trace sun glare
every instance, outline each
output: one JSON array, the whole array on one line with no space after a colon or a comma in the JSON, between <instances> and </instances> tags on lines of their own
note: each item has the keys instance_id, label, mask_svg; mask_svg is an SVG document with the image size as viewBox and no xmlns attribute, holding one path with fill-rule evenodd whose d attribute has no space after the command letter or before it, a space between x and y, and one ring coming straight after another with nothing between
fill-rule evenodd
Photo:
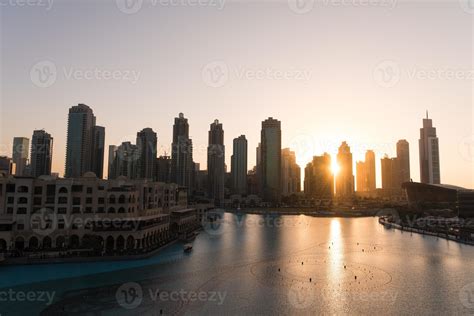
<instances>
[{"instance_id":1,"label":"sun glare","mask_svg":"<svg viewBox=\"0 0 474 316\"><path fill-rule=\"evenodd\" d=\"M339 165L338 165L337 161L333 160L331 166L331 170L334 175L337 175L340 169Z\"/></svg>"}]
</instances>

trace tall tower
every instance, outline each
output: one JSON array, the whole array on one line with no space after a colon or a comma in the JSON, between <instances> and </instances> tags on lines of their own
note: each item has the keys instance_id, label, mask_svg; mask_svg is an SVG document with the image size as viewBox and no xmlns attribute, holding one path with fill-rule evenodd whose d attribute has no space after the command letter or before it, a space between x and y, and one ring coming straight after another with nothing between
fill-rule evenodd
<instances>
[{"instance_id":1,"label":"tall tower","mask_svg":"<svg viewBox=\"0 0 474 316\"><path fill-rule=\"evenodd\" d=\"M216 119L210 126L208 148L208 161L207 165L208 173L208 197L214 200L216 206L220 206L224 199L224 189L225 167L225 156L224 133L222 124Z\"/></svg>"},{"instance_id":2,"label":"tall tower","mask_svg":"<svg viewBox=\"0 0 474 316\"><path fill-rule=\"evenodd\" d=\"M411 178L410 173L410 163L409 144L407 140L403 139L404 140L399 140L397 143L397 157L399 161L399 172L400 170L399 180L402 182L400 183L409 182Z\"/></svg>"},{"instance_id":3,"label":"tall tower","mask_svg":"<svg viewBox=\"0 0 474 316\"><path fill-rule=\"evenodd\" d=\"M137 146L139 153L138 162L138 178L143 179L153 180L155 173L155 168L157 156L157 134L150 128L146 128L137 133L136 147Z\"/></svg>"},{"instance_id":4,"label":"tall tower","mask_svg":"<svg viewBox=\"0 0 474 316\"><path fill-rule=\"evenodd\" d=\"M365 163L366 183L366 187L367 191L372 192L376 190L376 169L375 154L373 150L369 150L366 152L365 159Z\"/></svg>"},{"instance_id":5,"label":"tall tower","mask_svg":"<svg viewBox=\"0 0 474 316\"><path fill-rule=\"evenodd\" d=\"M336 179L336 195L343 198L350 197L354 194L354 181L352 159L352 154L349 145L344 141L338 149L337 160L340 169Z\"/></svg>"},{"instance_id":6,"label":"tall tower","mask_svg":"<svg viewBox=\"0 0 474 316\"><path fill-rule=\"evenodd\" d=\"M247 156L248 144L245 135L241 135L233 140L233 154L231 158L231 164L232 186L232 190L234 194L247 195Z\"/></svg>"},{"instance_id":7,"label":"tall tower","mask_svg":"<svg viewBox=\"0 0 474 316\"><path fill-rule=\"evenodd\" d=\"M94 126L92 130L92 137L91 170L93 172L97 175L98 178L102 179L103 177L104 164L105 144L105 128L101 126Z\"/></svg>"},{"instance_id":8,"label":"tall tower","mask_svg":"<svg viewBox=\"0 0 474 316\"><path fill-rule=\"evenodd\" d=\"M103 149L101 157L99 152L97 157L94 147L97 142L97 148L102 145L95 140L95 136L99 136L98 141L105 133L105 128L96 128L96 119L91 108L83 103L69 108L67 140L66 156L65 177L68 178L80 177L85 173L93 170L95 166L103 165ZM100 171L99 168L94 171Z\"/></svg>"},{"instance_id":9,"label":"tall tower","mask_svg":"<svg viewBox=\"0 0 474 316\"><path fill-rule=\"evenodd\" d=\"M281 156L281 180L282 196L290 196L299 192L301 187L301 171L299 166L297 165L295 152L290 150L289 148L283 148Z\"/></svg>"},{"instance_id":10,"label":"tall tower","mask_svg":"<svg viewBox=\"0 0 474 316\"><path fill-rule=\"evenodd\" d=\"M440 184L440 167L439 146L439 142L438 138L436 134L436 128L432 124L432 120L428 116L428 111L426 117L423 121L423 128L420 129L419 149L420 169L420 179L422 183L435 184Z\"/></svg>"},{"instance_id":11,"label":"tall tower","mask_svg":"<svg viewBox=\"0 0 474 316\"><path fill-rule=\"evenodd\" d=\"M192 193L192 187L194 167L192 142L189 138L189 127L188 120L185 118L183 113L179 113L179 116L175 120L173 128L173 137L171 163L171 182L176 183L179 185L184 186L188 188L188 193Z\"/></svg>"},{"instance_id":12,"label":"tall tower","mask_svg":"<svg viewBox=\"0 0 474 316\"><path fill-rule=\"evenodd\" d=\"M31 152L31 176L36 178L43 175L51 175L52 160L53 154L53 137L49 134L43 130L35 130L32 137Z\"/></svg>"},{"instance_id":13,"label":"tall tower","mask_svg":"<svg viewBox=\"0 0 474 316\"><path fill-rule=\"evenodd\" d=\"M281 200L281 122L271 117L262 122L261 139L261 162L262 192L262 196L264 201L274 204L279 204Z\"/></svg>"},{"instance_id":14,"label":"tall tower","mask_svg":"<svg viewBox=\"0 0 474 316\"><path fill-rule=\"evenodd\" d=\"M13 141L12 158L13 163L16 165L15 176L26 176L26 169L28 161L29 151L29 139L24 137L14 137Z\"/></svg>"},{"instance_id":15,"label":"tall tower","mask_svg":"<svg viewBox=\"0 0 474 316\"><path fill-rule=\"evenodd\" d=\"M312 161L308 163L305 169L304 189L307 196L316 199L324 199L328 200L333 198L334 192L334 176L331 170L331 156L325 152L322 156L314 156Z\"/></svg>"}]
</instances>

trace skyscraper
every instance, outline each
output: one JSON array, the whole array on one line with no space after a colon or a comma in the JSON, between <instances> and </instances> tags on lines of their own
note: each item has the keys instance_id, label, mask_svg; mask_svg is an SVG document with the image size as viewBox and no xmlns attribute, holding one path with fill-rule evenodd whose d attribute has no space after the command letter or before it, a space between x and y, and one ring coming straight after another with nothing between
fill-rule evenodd
<instances>
[{"instance_id":1,"label":"skyscraper","mask_svg":"<svg viewBox=\"0 0 474 316\"><path fill-rule=\"evenodd\" d=\"M356 168L357 190L359 192L372 192L376 190L376 171L375 158L375 154L372 150L368 150L365 155L365 162L356 162Z\"/></svg>"},{"instance_id":2,"label":"skyscraper","mask_svg":"<svg viewBox=\"0 0 474 316\"><path fill-rule=\"evenodd\" d=\"M233 154L231 157L231 163L232 185L232 191L234 194L247 195L247 169L248 171L247 162L247 153L248 147L247 140L244 134L233 140Z\"/></svg>"},{"instance_id":3,"label":"skyscraper","mask_svg":"<svg viewBox=\"0 0 474 316\"><path fill-rule=\"evenodd\" d=\"M103 178L104 163L105 145L105 128L101 126L94 126L92 130L92 154L91 159L92 167L91 171L95 173L98 178Z\"/></svg>"},{"instance_id":4,"label":"skyscraper","mask_svg":"<svg viewBox=\"0 0 474 316\"><path fill-rule=\"evenodd\" d=\"M295 152L290 150L289 148L283 148L281 156L281 180L282 196L289 196L300 192L301 188L301 168L297 165Z\"/></svg>"},{"instance_id":5,"label":"skyscraper","mask_svg":"<svg viewBox=\"0 0 474 316\"><path fill-rule=\"evenodd\" d=\"M171 174L171 182L177 183L177 184L188 188L188 193L192 192L193 174L194 169L193 154L192 142L189 138L189 127L188 120L185 118L183 113L179 113L179 117L175 118L175 122L173 128L172 159Z\"/></svg>"},{"instance_id":6,"label":"skyscraper","mask_svg":"<svg viewBox=\"0 0 474 316\"><path fill-rule=\"evenodd\" d=\"M138 178L143 179L153 180L155 176L155 170L157 155L157 134L150 128L146 128L137 133L136 147L137 146L139 153L138 162Z\"/></svg>"},{"instance_id":7,"label":"skyscraper","mask_svg":"<svg viewBox=\"0 0 474 316\"><path fill-rule=\"evenodd\" d=\"M334 176L331 170L331 156L325 152L322 156L314 156L311 162L306 165L305 172L304 186L305 196L316 199L332 199L334 192Z\"/></svg>"},{"instance_id":8,"label":"skyscraper","mask_svg":"<svg viewBox=\"0 0 474 316\"><path fill-rule=\"evenodd\" d=\"M340 169L338 174L336 178L336 195L343 198L350 197L354 194L354 186L353 165L352 154L349 145L344 141L338 149L337 160Z\"/></svg>"},{"instance_id":9,"label":"skyscraper","mask_svg":"<svg viewBox=\"0 0 474 316\"><path fill-rule=\"evenodd\" d=\"M117 177L124 176L130 179L138 179L138 163L140 156L140 152L137 146L130 143L132 142L124 142L119 146L114 149L111 145L109 148L109 160L111 156L113 159L112 165L109 169L109 179L116 179Z\"/></svg>"},{"instance_id":10,"label":"skyscraper","mask_svg":"<svg viewBox=\"0 0 474 316\"><path fill-rule=\"evenodd\" d=\"M35 130L32 137L31 152L31 176L36 178L43 175L51 175L52 160L53 154L53 139L50 134L42 130Z\"/></svg>"},{"instance_id":11,"label":"skyscraper","mask_svg":"<svg viewBox=\"0 0 474 316\"><path fill-rule=\"evenodd\" d=\"M115 162L114 164L117 155L117 151L118 147L115 145L109 145L108 164L108 179L112 179L115 178L116 171L115 170Z\"/></svg>"},{"instance_id":12,"label":"skyscraper","mask_svg":"<svg viewBox=\"0 0 474 316\"><path fill-rule=\"evenodd\" d=\"M435 184L440 184L440 167L439 146L439 142L438 138L436 134L436 128L432 124L432 120L428 116L428 111L426 114L426 119L423 119L423 128L420 129L419 149L420 169L420 179L422 183Z\"/></svg>"},{"instance_id":13,"label":"skyscraper","mask_svg":"<svg viewBox=\"0 0 474 316\"><path fill-rule=\"evenodd\" d=\"M207 164L208 176L208 197L214 200L216 206L220 206L224 199L225 156L224 133L222 124L216 119L210 126L208 146L208 160Z\"/></svg>"},{"instance_id":14,"label":"skyscraper","mask_svg":"<svg viewBox=\"0 0 474 316\"><path fill-rule=\"evenodd\" d=\"M161 182L168 183L170 182L171 164L171 158L172 157L164 155L166 156L161 156L157 158L156 163L156 171L155 169L156 177L156 181Z\"/></svg>"},{"instance_id":15,"label":"skyscraper","mask_svg":"<svg viewBox=\"0 0 474 316\"><path fill-rule=\"evenodd\" d=\"M103 149L102 152L102 157L100 157L100 146L103 146L100 141L105 132L105 128L96 128L96 119L91 108L84 104L79 104L69 109L67 138L66 159L65 174L65 178L80 177L86 172L93 171L94 166L103 167ZM98 154L94 147L99 148ZM95 171L101 171L98 167ZM95 139L96 135L98 137L97 142Z\"/></svg>"},{"instance_id":16,"label":"skyscraper","mask_svg":"<svg viewBox=\"0 0 474 316\"><path fill-rule=\"evenodd\" d=\"M399 158L390 158L386 154L382 160L381 158L382 180L382 188L386 196L400 196L402 191L402 185L401 187L402 182L400 177L401 175L401 163Z\"/></svg>"},{"instance_id":17,"label":"skyscraper","mask_svg":"<svg viewBox=\"0 0 474 316\"><path fill-rule=\"evenodd\" d=\"M397 143L397 157L399 161L400 167L399 171L400 171L399 179L401 183L408 182L409 182L411 178L410 173L410 163L409 144L407 140L403 139L404 140L399 140Z\"/></svg>"},{"instance_id":18,"label":"skyscraper","mask_svg":"<svg viewBox=\"0 0 474 316\"><path fill-rule=\"evenodd\" d=\"M262 197L264 201L274 204L279 204L281 200L281 122L271 117L262 122L261 139L261 163L262 191Z\"/></svg>"},{"instance_id":19,"label":"skyscraper","mask_svg":"<svg viewBox=\"0 0 474 316\"><path fill-rule=\"evenodd\" d=\"M13 139L12 160L16 166L15 175L18 176L26 176L26 168L28 163L29 151L29 139L24 137L16 137Z\"/></svg>"}]
</instances>

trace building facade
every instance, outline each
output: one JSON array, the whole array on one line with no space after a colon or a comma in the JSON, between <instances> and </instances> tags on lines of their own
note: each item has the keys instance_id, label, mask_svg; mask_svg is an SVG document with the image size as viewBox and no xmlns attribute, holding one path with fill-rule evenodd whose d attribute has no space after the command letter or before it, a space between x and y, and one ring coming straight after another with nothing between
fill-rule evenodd
<instances>
[{"instance_id":1,"label":"building facade","mask_svg":"<svg viewBox=\"0 0 474 316\"><path fill-rule=\"evenodd\" d=\"M247 156L248 144L245 135L241 135L233 140L233 154L231 157L231 163L232 185L232 194L247 195L247 174L248 170L247 163Z\"/></svg>"},{"instance_id":2,"label":"building facade","mask_svg":"<svg viewBox=\"0 0 474 316\"><path fill-rule=\"evenodd\" d=\"M224 133L222 124L216 119L210 126L208 141L207 171L208 173L208 197L214 202L216 206L220 206L224 199L225 164L225 156Z\"/></svg>"},{"instance_id":3,"label":"building facade","mask_svg":"<svg viewBox=\"0 0 474 316\"><path fill-rule=\"evenodd\" d=\"M306 197L308 198L320 200L328 200L333 198L334 194L334 176L331 169L331 156L325 152L322 156L314 156L311 162L307 164L305 170L304 189Z\"/></svg>"},{"instance_id":4,"label":"building facade","mask_svg":"<svg viewBox=\"0 0 474 316\"><path fill-rule=\"evenodd\" d=\"M281 200L281 126L281 122L271 117L262 122L261 139L261 172L262 194L263 201L273 204L279 204Z\"/></svg>"},{"instance_id":5,"label":"building facade","mask_svg":"<svg viewBox=\"0 0 474 316\"><path fill-rule=\"evenodd\" d=\"M287 197L295 194L301 192L301 169L296 162L296 156L294 151L292 151L288 148L283 148L281 154L281 192L282 196Z\"/></svg>"},{"instance_id":6,"label":"building facade","mask_svg":"<svg viewBox=\"0 0 474 316\"><path fill-rule=\"evenodd\" d=\"M348 198L353 196L354 192L353 162L352 155L350 148L347 142L343 142L338 150L337 158L337 162L339 166L339 171L336 178L336 196L340 198Z\"/></svg>"},{"instance_id":7,"label":"building facade","mask_svg":"<svg viewBox=\"0 0 474 316\"><path fill-rule=\"evenodd\" d=\"M175 120L173 128L172 158L171 175L171 182L175 183L188 188L188 193L191 193L193 189L192 185L193 183L194 164L193 159L193 148L192 141L189 137L189 128L188 119L185 118L183 113L179 113L179 116Z\"/></svg>"},{"instance_id":8,"label":"building facade","mask_svg":"<svg viewBox=\"0 0 474 316\"><path fill-rule=\"evenodd\" d=\"M138 178L142 179L153 180L155 176L155 171L157 155L157 134L150 128L146 128L137 133L136 145L139 153L137 162L138 174Z\"/></svg>"},{"instance_id":9,"label":"building facade","mask_svg":"<svg viewBox=\"0 0 474 316\"><path fill-rule=\"evenodd\" d=\"M32 177L36 178L45 175L51 175L53 152L53 137L48 133L43 130L37 130L33 132L31 148L31 157L30 161L31 163L30 172Z\"/></svg>"},{"instance_id":10,"label":"building facade","mask_svg":"<svg viewBox=\"0 0 474 316\"><path fill-rule=\"evenodd\" d=\"M94 156L97 154L94 149L95 144L100 147L99 142L96 142L94 136L101 136L96 133L103 133L105 136L105 130L96 127L96 119L91 108L84 104L80 104L69 109L66 154L65 178L69 178L80 177L87 172L93 172L93 166L103 164L103 156Z\"/></svg>"},{"instance_id":11,"label":"building facade","mask_svg":"<svg viewBox=\"0 0 474 316\"><path fill-rule=\"evenodd\" d=\"M27 176L27 169L29 154L29 139L24 137L14 137L13 142L12 156L12 160L15 165L15 176Z\"/></svg>"},{"instance_id":12,"label":"building facade","mask_svg":"<svg viewBox=\"0 0 474 316\"><path fill-rule=\"evenodd\" d=\"M401 183L408 182L411 180L410 168L410 161L409 144L407 140L403 139L398 141L396 146L397 152L397 157L399 161L400 165L400 181Z\"/></svg>"}]
</instances>

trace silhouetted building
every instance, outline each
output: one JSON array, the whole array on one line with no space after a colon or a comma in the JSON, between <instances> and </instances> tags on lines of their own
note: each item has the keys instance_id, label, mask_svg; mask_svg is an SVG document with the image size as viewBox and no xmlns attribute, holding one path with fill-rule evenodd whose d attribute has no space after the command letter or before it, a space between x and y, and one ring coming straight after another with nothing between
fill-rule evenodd
<instances>
[{"instance_id":1,"label":"silhouetted building","mask_svg":"<svg viewBox=\"0 0 474 316\"><path fill-rule=\"evenodd\" d=\"M232 188L232 193L236 194L245 195L247 194L247 151L248 147L247 140L244 134L233 140L233 154L231 157L231 166Z\"/></svg>"},{"instance_id":2,"label":"silhouetted building","mask_svg":"<svg viewBox=\"0 0 474 316\"><path fill-rule=\"evenodd\" d=\"M247 194L250 195L258 195L259 193L259 185L256 165L253 169L248 171L247 178Z\"/></svg>"},{"instance_id":3,"label":"silhouetted building","mask_svg":"<svg viewBox=\"0 0 474 316\"><path fill-rule=\"evenodd\" d=\"M3 174L7 176L12 174L13 170L13 166L12 159L8 157L4 156L0 156L0 174Z\"/></svg>"},{"instance_id":4,"label":"silhouetted building","mask_svg":"<svg viewBox=\"0 0 474 316\"><path fill-rule=\"evenodd\" d=\"M399 161L400 167L400 175L399 175L401 183L405 182L409 182L411 180L410 169L410 161L409 144L407 140L403 139L404 140L399 140L397 143L397 157Z\"/></svg>"},{"instance_id":5,"label":"silhouetted building","mask_svg":"<svg viewBox=\"0 0 474 316\"><path fill-rule=\"evenodd\" d=\"M108 164L108 179L112 179L115 178L116 172L114 168L115 168L115 162L117 155L117 151L118 147L115 145L109 145Z\"/></svg>"},{"instance_id":6,"label":"silhouetted building","mask_svg":"<svg viewBox=\"0 0 474 316\"><path fill-rule=\"evenodd\" d=\"M15 174L17 176L23 176L27 175L26 172L28 162L29 152L29 139L24 137L14 137L13 142L12 156L12 160L16 167Z\"/></svg>"},{"instance_id":7,"label":"silhouetted building","mask_svg":"<svg viewBox=\"0 0 474 316\"><path fill-rule=\"evenodd\" d=\"M91 159L92 167L91 171L94 172L99 179L103 178L104 163L105 145L105 128L101 126L94 126L92 131L93 135L92 144L92 155Z\"/></svg>"},{"instance_id":8,"label":"silhouetted building","mask_svg":"<svg viewBox=\"0 0 474 316\"><path fill-rule=\"evenodd\" d=\"M262 197L264 201L274 204L279 204L281 200L281 122L271 117L262 122L261 139L261 161Z\"/></svg>"},{"instance_id":9,"label":"silhouetted building","mask_svg":"<svg viewBox=\"0 0 474 316\"><path fill-rule=\"evenodd\" d=\"M115 179L121 176L125 176L129 179L139 179L138 168L138 163L140 156L140 152L137 146L130 143L132 142L124 142L119 146L118 146L113 154L109 153L109 158L111 155L115 157L111 169L111 173L109 173L109 179Z\"/></svg>"},{"instance_id":10,"label":"silhouetted building","mask_svg":"<svg viewBox=\"0 0 474 316\"><path fill-rule=\"evenodd\" d=\"M304 189L306 197L317 199L332 199L334 192L334 176L331 169L331 156L325 152L322 156L314 156L312 161L308 163L305 169Z\"/></svg>"},{"instance_id":11,"label":"silhouetted building","mask_svg":"<svg viewBox=\"0 0 474 316\"><path fill-rule=\"evenodd\" d=\"M136 144L139 152L138 167L138 178L143 179L153 180L155 175L155 169L157 154L157 134L150 128L146 128L137 133L137 139Z\"/></svg>"},{"instance_id":12,"label":"silhouetted building","mask_svg":"<svg viewBox=\"0 0 474 316\"><path fill-rule=\"evenodd\" d=\"M397 158L390 158L386 155L382 160L381 158L382 180L382 188L385 196L393 197L394 196L400 196L402 192L402 183L400 179L401 171L400 164L400 160Z\"/></svg>"},{"instance_id":13,"label":"silhouetted building","mask_svg":"<svg viewBox=\"0 0 474 316\"><path fill-rule=\"evenodd\" d=\"M84 173L92 171L93 172L94 161L96 161L95 165L99 167L101 158L103 167L103 157L95 157L94 142L94 136L96 136L96 132L104 134L105 132L99 129L95 129L96 125L96 119L91 108L84 104L80 104L69 109L67 140L65 175L66 178L77 177L81 177ZM97 146L101 146L99 141Z\"/></svg>"},{"instance_id":14,"label":"silhouetted building","mask_svg":"<svg viewBox=\"0 0 474 316\"><path fill-rule=\"evenodd\" d=\"M48 133L43 130L35 130L32 137L31 152L31 166L30 170L31 176L36 178L45 175L51 175L52 164L53 150L53 137Z\"/></svg>"},{"instance_id":15,"label":"silhouetted building","mask_svg":"<svg viewBox=\"0 0 474 316\"><path fill-rule=\"evenodd\" d=\"M439 141L436 135L436 128L432 124L432 120L428 118L428 112L426 118L427 119L423 119L423 128L420 129L419 149L420 153L419 155L420 163L420 178L422 183L431 184L440 184L440 168L439 145Z\"/></svg>"},{"instance_id":16,"label":"silhouetted building","mask_svg":"<svg viewBox=\"0 0 474 316\"><path fill-rule=\"evenodd\" d=\"M175 118L175 122L173 128L172 159L171 176L171 182L177 183L177 184L188 188L188 193L192 193L193 175L194 167L192 142L189 138L189 127L188 120L185 118L183 113L179 113L179 117Z\"/></svg>"},{"instance_id":17,"label":"silhouetted building","mask_svg":"<svg viewBox=\"0 0 474 316\"><path fill-rule=\"evenodd\" d=\"M339 171L336 178L336 196L343 198L351 197L354 193L354 186L353 165L352 154L350 148L346 142L343 142L339 148L337 156L337 160L339 167Z\"/></svg>"},{"instance_id":18,"label":"silhouetted building","mask_svg":"<svg viewBox=\"0 0 474 316\"><path fill-rule=\"evenodd\" d=\"M376 189L376 173L375 158L375 154L372 150L368 150L365 155L365 162L360 162L360 161L356 163L356 172L357 188L357 192L374 192Z\"/></svg>"},{"instance_id":19,"label":"silhouetted building","mask_svg":"<svg viewBox=\"0 0 474 316\"><path fill-rule=\"evenodd\" d=\"M216 119L210 126L208 145L208 157L207 161L208 181L208 197L213 200L216 206L222 205L224 198L225 165L225 157L224 134L222 124Z\"/></svg>"},{"instance_id":20,"label":"silhouetted building","mask_svg":"<svg viewBox=\"0 0 474 316\"><path fill-rule=\"evenodd\" d=\"M159 182L170 183L171 169L171 157L169 156L161 156L157 158L156 163L156 180Z\"/></svg>"},{"instance_id":21,"label":"silhouetted building","mask_svg":"<svg viewBox=\"0 0 474 316\"><path fill-rule=\"evenodd\" d=\"M297 193L301 191L301 168L297 165L295 152L291 151L288 147L282 150L281 159L281 180L282 196L289 196Z\"/></svg>"}]
</instances>

